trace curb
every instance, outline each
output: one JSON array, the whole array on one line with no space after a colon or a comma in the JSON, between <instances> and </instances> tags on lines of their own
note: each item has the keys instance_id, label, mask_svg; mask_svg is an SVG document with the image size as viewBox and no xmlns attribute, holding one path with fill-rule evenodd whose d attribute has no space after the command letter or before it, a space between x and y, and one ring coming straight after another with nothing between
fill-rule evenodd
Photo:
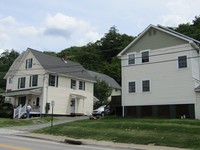
<instances>
[{"instance_id":1,"label":"curb","mask_svg":"<svg viewBox=\"0 0 200 150\"><path fill-rule=\"evenodd\" d=\"M83 144L82 141L74 140L69 139L65 139L64 142L64 143L76 145L82 145Z\"/></svg>"}]
</instances>

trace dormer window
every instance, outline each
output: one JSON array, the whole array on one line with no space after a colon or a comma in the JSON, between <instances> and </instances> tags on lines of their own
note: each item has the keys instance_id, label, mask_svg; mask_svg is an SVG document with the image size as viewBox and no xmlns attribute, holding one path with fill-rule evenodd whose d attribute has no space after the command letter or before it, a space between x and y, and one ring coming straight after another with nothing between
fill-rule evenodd
<instances>
[{"instance_id":1,"label":"dormer window","mask_svg":"<svg viewBox=\"0 0 200 150\"><path fill-rule=\"evenodd\" d=\"M26 59L26 69L32 68L32 58L28 59Z\"/></svg>"}]
</instances>

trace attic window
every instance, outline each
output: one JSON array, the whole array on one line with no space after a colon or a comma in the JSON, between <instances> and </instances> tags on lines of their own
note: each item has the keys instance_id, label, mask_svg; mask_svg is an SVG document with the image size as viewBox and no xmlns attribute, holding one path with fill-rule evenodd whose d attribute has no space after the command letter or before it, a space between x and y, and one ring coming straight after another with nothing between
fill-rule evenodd
<instances>
[{"instance_id":1,"label":"attic window","mask_svg":"<svg viewBox=\"0 0 200 150\"><path fill-rule=\"evenodd\" d=\"M26 69L32 68L32 58L28 59L26 59L26 67L25 65Z\"/></svg>"},{"instance_id":2,"label":"attic window","mask_svg":"<svg viewBox=\"0 0 200 150\"><path fill-rule=\"evenodd\" d=\"M149 35L150 36L156 35L156 30L155 29L151 29L151 31L150 29L148 33Z\"/></svg>"}]
</instances>

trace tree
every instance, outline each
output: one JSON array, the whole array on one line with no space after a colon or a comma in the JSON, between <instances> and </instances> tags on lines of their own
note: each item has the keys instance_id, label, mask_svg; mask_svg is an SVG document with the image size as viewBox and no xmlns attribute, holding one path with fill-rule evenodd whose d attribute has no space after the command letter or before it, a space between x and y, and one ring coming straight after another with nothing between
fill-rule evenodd
<instances>
[{"instance_id":1,"label":"tree","mask_svg":"<svg viewBox=\"0 0 200 150\"><path fill-rule=\"evenodd\" d=\"M180 24L176 29L175 27L175 31L176 31L183 34L193 38L200 41L200 16L196 16L194 20L193 20L191 25L190 23Z\"/></svg>"},{"instance_id":2,"label":"tree","mask_svg":"<svg viewBox=\"0 0 200 150\"><path fill-rule=\"evenodd\" d=\"M108 98L111 94L112 90L110 86L103 80L96 79L96 82L94 86L94 96L100 100L95 104L95 108L99 108L97 107L108 104Z\"/></svg>"},{"instance_id":3,"label":"tree","mask_svg":"<svg viewBox=\"0 0 200 150\"><path fill-rule=\"evenodd\" d=\"M6 81L3 79L10 67L14 61L19 55L19 54L17 51L13 50L9 51L10 50L5 50L0 56L0 87L1 91L5 91L4 90L6 86Z\"/></svg>"},{"instance_id":4,"label":"tree","mask_svg":"<svg viewBox=\"0 0 200 150\"><path fill-rule=\"evenodd\" d=\"M98 47L99 51L100 51L102 56L105 61L110 62L112 59L114 57L124 49L134 38L134 37L126 35L127 34L120 34L115 26L114 26L110 28L108 33L105 34L103 38L96 42L95 43Z\"/></svg>"}]
</instances>

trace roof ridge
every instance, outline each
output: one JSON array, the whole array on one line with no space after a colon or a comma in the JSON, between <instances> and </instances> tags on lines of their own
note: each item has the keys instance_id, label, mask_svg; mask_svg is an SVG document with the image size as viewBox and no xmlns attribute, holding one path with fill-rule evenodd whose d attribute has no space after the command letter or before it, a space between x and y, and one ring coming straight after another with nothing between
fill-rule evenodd
<instances>
[{"instance_id":1,"label":"roof ridge","mask_svg":"<svg viewBox=\"0 0 200 150\"><path fill-rule=\"evenodd\" d=\"M195 42L200 43L200 41L197 40L193 38L188 36L176 31L172 30L169 28L165 26L163 26L159 24L156 26L158 27L168 31L178 35L182 37L186 38Z\"/></svg>"}]
</instances>

